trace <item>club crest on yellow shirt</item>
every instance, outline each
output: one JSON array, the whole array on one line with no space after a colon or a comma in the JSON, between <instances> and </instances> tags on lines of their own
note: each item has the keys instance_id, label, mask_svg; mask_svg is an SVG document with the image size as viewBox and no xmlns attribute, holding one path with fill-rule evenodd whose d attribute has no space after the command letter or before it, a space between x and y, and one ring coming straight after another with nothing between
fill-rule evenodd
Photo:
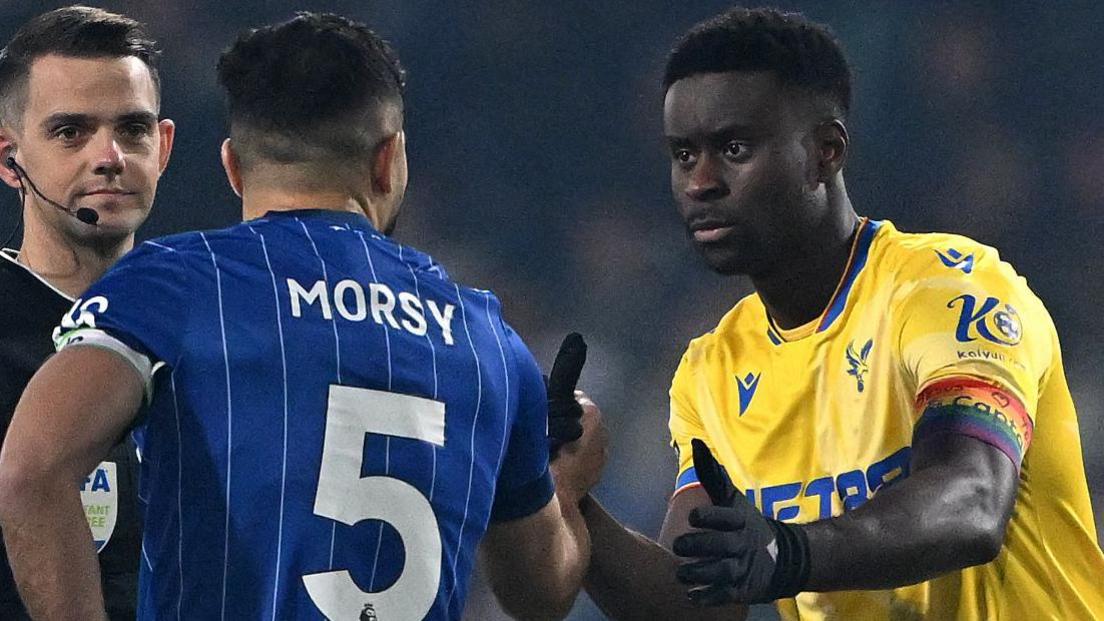
<instances>
[{"instance_id":1,"label":"club crest on yellow shirt","mask_svg":"<svg viewBox=\"0 0 1104 621\"><path fill-rule=\"evenodd\" d=\"M749 372L744 378L736 377L739 389L739 415L742 416L748 408L757 388L762 373L754 374Z\"/></svg>"},{"instance_id":2,"label":"club crest on yellow shirt","mask_svg":"<svg viewBox=\"0 0 1104 621\"><path fill-rule=\"evenodd\" d=\"M865 376L868 372L869 368L867 360L871 351L873 343L873 339L869 339L863 347L856 353L854 341L851 341L846 348L846 357L849 364L848 374L856 378L858 392L863 392L865 387Z\"/></svg>"}]
</instances>

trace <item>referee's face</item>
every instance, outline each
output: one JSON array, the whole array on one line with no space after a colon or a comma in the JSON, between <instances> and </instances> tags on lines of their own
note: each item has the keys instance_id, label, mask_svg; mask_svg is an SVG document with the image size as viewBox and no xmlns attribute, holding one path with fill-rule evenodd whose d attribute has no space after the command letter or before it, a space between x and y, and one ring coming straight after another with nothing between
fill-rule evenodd
<instances>
[{"instance_id":1,"label":"referee's face","mask_svg":"<svg viewBox=\"0 0 1104 621\"><path fill-rule=\"evenodd\" d=\"M22 123L13 141L16 145L15 157L44 196L73 210L88 206L99 213L98 225L90 226L72 218L28 191L27 206L40 221L74 239L106 241L130 237L149 214L160 174L167 164L173 137L173 122L158 119L159 96L147 66L137 57L78 58L49 55L36 59L30 69Z\"/></svg>"}]
</instances>

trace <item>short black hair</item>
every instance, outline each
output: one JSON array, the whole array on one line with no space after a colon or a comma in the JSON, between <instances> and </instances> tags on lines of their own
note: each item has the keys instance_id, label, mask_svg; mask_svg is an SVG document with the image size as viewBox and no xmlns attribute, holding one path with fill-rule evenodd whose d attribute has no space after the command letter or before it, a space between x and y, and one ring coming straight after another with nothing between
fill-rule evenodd
<instances>
[{"instance_id":1,"label":"short black hair","mask_svg":"<svg viewBox=\"0 0 1104 621\"><path fill-rule=\"evenodd\" d=\"M737 71L766 71L775 73L784 84L804 89L828 98L836 106L840 116L846 116L851 106L851 73L840 43L826 25L813 22L798 13L786 13L770 8L749 9L737 7L695 25L677 41L668 58L663 81L664 93L677 81L695 74Z\"/></svg>"},{"instance_id":2,"label":"short black hair","mask_svg":"<svg viewBox=\"0 0 1104 621\"><path fill-rule=\"evenodd\" d=\"M286 22L246 31L223 53L218 64L219 83L226 91L232 141L246 168L254 157L281 163L327 163L370 155L387 130L385 114L396 108L401 116L406 74L391 46L364 24L334 14L301 12Z\"/></svg>"},{"instance_id":3,"label":"short black hair","mask_svg":"<svg viewBox=\"0 0 1104 621\"><path fill-rule=\"evenodd\" d=\"M147 66L159 99L160 89L158 66L160 54L155 42L147 33L144 25L133 19L98 8L76 5L44 13L32 19L22 26L0 53L0 124L17 126L21 123L31 65L39 58L50 54L79 58L137 57Z\"/></svg>"}]
</instances>

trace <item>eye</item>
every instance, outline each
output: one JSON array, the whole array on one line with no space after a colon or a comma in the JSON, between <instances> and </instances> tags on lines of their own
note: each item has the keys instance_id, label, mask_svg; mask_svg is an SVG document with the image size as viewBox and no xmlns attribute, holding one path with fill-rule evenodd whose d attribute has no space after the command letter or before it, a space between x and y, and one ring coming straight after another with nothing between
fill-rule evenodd
<instances>
[{"instance_id":1,"label":"eye","mask_svg":"<svg viewBox=\"0 0 1104 621\"><path fill-rule=\"evenodd\" d=\"M695 161L696 156L690 149L682 148L674 148L672 151L672 158L677 162L681 164L691 164Z\"/></svg>"},{"instance_id":2,"label":"eye","mask_svg":"<svg viewBox=\"0 0 1104 621\"><path fill-rule=\"evenodd\" d=\"M736 141L730 141L723 146L723 155L728 158L734 160L739 160L747 157L749 148L747 144Z\"/></svg>"},{"instance_id":3,"label":"eye","mask_svg":"<svg viewBox=\"0 0 1104 621\"><path fill-rule=\"evenodd\" d=\"M81 129L74 125L66 125L59 128L54 131L54 136L68 142L76 141L81 135Z\"/></svg>"},{"instance_id":4,"label":"eye","mask_svg":"<svg viewBox=\"0 0 1104 621\"><path fill-rule=\"evenodd\" d=\"M128 123L121 128L120 132L124 137L135 140L140 139L150 134L150 126L144 123Z\"/></svg>"}]
</instances>

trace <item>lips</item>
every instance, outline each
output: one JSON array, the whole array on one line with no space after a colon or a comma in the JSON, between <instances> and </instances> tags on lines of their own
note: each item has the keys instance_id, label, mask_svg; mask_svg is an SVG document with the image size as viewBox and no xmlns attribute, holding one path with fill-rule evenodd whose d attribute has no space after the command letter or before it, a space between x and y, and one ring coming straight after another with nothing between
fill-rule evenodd
<instances>
[{"instance_id":1,"label":"lips","mask_svg":"<svg viewBox=\"0 0 1104 621\"><path fill-rule=\"evenodd\" d=\"M699 243L713 243L721 240L733 230L733 226L722 226L722 227L699 229L692 232L693 239Z\"/></svg>"},{"instance_id":2,"label":"lips","mask_svg":"<svg viewBox=\"0 0 1104 621\"><path fill-rule=\"evenodd\" d=\"M131 192L119 189L98 189L80 193L83 196L108 195L113 195L117 196L134 194Z\"/></svg>"},{"instance_id":3,"label":"lips","mask_svg":"<svg viewBox=\"0 0 1104 621\"><path fill-rule=\"evenodd\" d=\"M697 219L692 219L688 224L688 229L695 242L702 243L711 243L719 241L733 231L735 225L731 222L713 218L701 218Z\"/></svg>"}]
</instances>

